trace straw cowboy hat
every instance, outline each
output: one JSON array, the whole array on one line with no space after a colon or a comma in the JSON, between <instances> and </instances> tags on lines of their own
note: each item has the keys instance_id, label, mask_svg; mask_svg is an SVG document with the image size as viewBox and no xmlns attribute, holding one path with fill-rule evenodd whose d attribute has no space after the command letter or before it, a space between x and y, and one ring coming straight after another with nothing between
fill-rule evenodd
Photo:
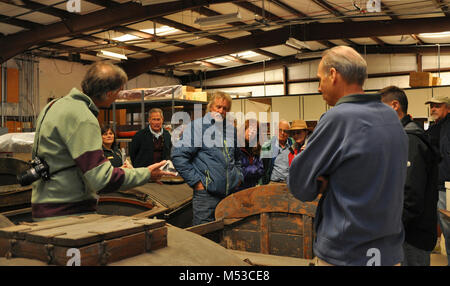
<instances>
[{"instance_id":1,"label":"straw cowboy hat","mask_svg":"<svg viewBox=\"0 0 450 286\"><path fill-rule=\"evenodd\" d=\"M310 131L310 128L309 128L304 120L293 120L291 127L289 130L289 131L300 130L306 130Z\"/></svg>"}]
</instances>

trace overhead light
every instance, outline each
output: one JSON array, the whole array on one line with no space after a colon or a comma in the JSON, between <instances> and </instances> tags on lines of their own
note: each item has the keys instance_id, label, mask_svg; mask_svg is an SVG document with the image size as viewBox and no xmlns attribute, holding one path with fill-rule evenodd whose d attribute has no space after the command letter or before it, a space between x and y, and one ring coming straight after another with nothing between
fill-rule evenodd
<instances>
[{"instance_id":1,"label":"overhead light","mask_svg":"<svg viewBox=\"0 0 450 286\"><path fill-rule=\"evenodd\" d=\"M175 2L179 0L138 0L135 2L137 2L144 6L149 5L161 4L162 3Z\"/></svg>"},{"instance_id":2,"label":"overhead light","mask_svg":"<svg viewBox=\"0 0 450 286\"><path fill-rule=\"evenodd\" d=\"M427 38L432 38L449 37L450 35L450 31L445 31L447 32L430 33L422 33L417 36Z\"/></svg>"},{"instance_id":3,"label":"overhead light","mask_svg":"<svg viewBox=\"0 0 450 286\"><path fill-rule=\"evenodd\" d=\"M97 54L98 57L106 58L115 60L119 60L119 61L123 59L123 60L127 60L127 56L123 55L125 54L120 54L104 50L100 50Z\"/></svg>"},{"instance_id":4,"label":"overhead light","mask_svg":"<svg viewBox=\"0 0 450 286\"><path fill-rule=\"evenodd\" d=\"M192 64L179 65L176 69L181 71L188 70L206 70L207 68L206 66L200 63L190 63Z\"/></svg>"},{"instance_id":5,"label":"overhead light","mask_svg":"<svg viewBox=\"0 0 450 286\"><path fill-rule=\"evenodd\" d=\"M311 50L313 50L307 43L296 39L292 37L290 37L285 43L286 45L298 50L300 50L304 48Z\"/></svg>"},{"instance_id":6,"label":"overhead light","mask_svg":"<svg viewBox=\"0 0 450 286\"><path fill-rule=\"evenodd\" d=\"M223 24L240 21L242 18L239 12L236 13L219 15L202 18L198 18L193 22L201 26L208 26L212 25Z\"/></svg>"},{"instance_id":7,"label":"overhead light","mask_svg":"<svg viewBox=\"0 0 450 286\"><path fill-rule=\"evenodd\" d=\"M229 55L239 58L247 58L252 57L259 56L261 55L252 51L245 51L243 52L232 54Z\"/></svg>"},{"instance_id":8,"label":"overhead light","mask_svg":"<svg viewBox=\"0 0 450 286\"><path fill-rule=\"evenodd\" d=\"M295 56L295 58L300 60L304 59L308 59L321 58L323 53L322 51L319 51L315 52L311 52L301 53L297 53Z\"/></svg>"}]
</instances>

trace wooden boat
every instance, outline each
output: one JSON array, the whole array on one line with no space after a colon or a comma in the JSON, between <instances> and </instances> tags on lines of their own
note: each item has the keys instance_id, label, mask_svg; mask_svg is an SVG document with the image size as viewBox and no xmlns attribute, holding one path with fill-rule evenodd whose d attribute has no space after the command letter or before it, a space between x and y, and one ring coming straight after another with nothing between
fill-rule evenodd
<instances>
[{"instance_id":1,"label":"wooden boat","mask_svg":"<svg viewBox=\"0 0 450 286\"><path fill-rule=\"evenodd\" d=\"M171 179L163 179L164 184L150 183L129 190L105 194L100 196L97 211L99 214L136 216L137 217L156 217L162 219L175 226L182 228L188 227L192 225L192 201L193 191L183 180Z\"/></svg>"},{"instance_id":2,"label":"wooden boat","mask_svg":"<svg viewBox=\"0 0 450 286\"><path fill-rule=\"evenodd\" d=\"M28 219L25 214L31 211L30 207L31 201L31 186L27 186L23 187L19 185L16 176L29 168L28 162L13 158L0 158L0 213L7 214L16 216L17 219L24 220ZM20 208L24 211L17 212Z\"/></svg>"},{"instance_id":3,"label":"wooden boat","mask_svg":"<svg viewBox=\"0 0 450 286\"><path fill-rule=\"evenodd\" d=\"M40 265L79 265L83 266L98 265L165 265L190 266L207 265L230 266L243 266L248 265L237 256L212 241L195 234L167 224L164 220L132 217L91 214L91 215L74 216L46 221L13 225L0 229L0 266L19 265L23 266Z\"/></svg>"},{"instance_id":4,"label":"wooden boat","mask_svg":"<svg viewBox=\"0 0 450 286\"><path fill-rule=\"evenodd\" d=\"M236 193L227 197L218 204L215 214L217 221L187 228L191 231L214 239L225 248L234 250L307 259L313 259L313 243L315 235L313 225L318 199L312 202L302 202L293 197L287 188L286 184L272 184L250 188Z\"/></svg>"}]
</instances>

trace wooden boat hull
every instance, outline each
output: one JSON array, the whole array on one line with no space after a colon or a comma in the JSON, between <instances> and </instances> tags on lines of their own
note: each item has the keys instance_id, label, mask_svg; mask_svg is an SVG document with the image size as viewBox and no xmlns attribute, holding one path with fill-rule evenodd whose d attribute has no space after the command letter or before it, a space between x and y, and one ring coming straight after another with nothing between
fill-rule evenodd
<instances>
[{"instance_id":1,"label":"wooden boat hull","mask_svg":"<svg viewBox=\"0 0 450 286\"><path fill-rule=\"evenodd\" d=\"M313 243L315 235L313 225L318 199L312 202L302 202L293 197L287 188L286 184L271 184L247 189L230 195L220 202L216 209L216 222L196 226L188 229L194 232L210 237L216 234L214 238L223 246L228 249L308 259L313 259Z\"/></svg>"}]
</instances>

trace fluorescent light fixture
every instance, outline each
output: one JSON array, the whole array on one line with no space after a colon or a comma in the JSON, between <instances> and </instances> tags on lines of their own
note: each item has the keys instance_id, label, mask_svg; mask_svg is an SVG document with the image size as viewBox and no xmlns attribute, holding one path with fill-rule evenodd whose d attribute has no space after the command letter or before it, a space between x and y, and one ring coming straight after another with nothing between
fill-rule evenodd
<instances>
[{"instance_id":1,"label":"fluorescent light fixture","mask_svg":"<svg viewBox=\"0 0 450 286\"><path fill-rule=\"evenodd\" d=\"M201 26L207 26L220 24L224 24L232 22L236 22L242 20L242 18L239 12L236 13L219 15L202 18L198 18L193 22Z\"/></svg>"},{"instance_id":2,"label":"fluorescent light fixture","mask_svg":"<svg viewBox=\"0 0 450 286\"><path fill-rule=\"evenodd\" d=\"M127 58L124 54L120 54L104 50L100 50L97 54L98 57L106 58L115 60L119 60L119 61L123 59L123 60L127 60Z\"/></svg>"},{"instance_id":3,"label":"fluorescent light fixture","mask_svg":"<svg viewBox=\"0 0 450 286\"><path fill-rule=\"evenodd\" d=\"M450 35L450 31L445 31L447 32L430 33L422 33L418 35L419 37L430 38L434 38L449 37Z\"/></svg>"},{"instance_id":4,"label":"fluorescent light fixture","mask_svg":"<svg viewBox=\"0 0 450 286\"><path fill-rule=\"evenodd\" d=\"M200 63L190 63L192 64L188 64L177 66L177 68L176 69L181 71L186 70L206 70L207 68L206 66Z\"/></svg>"},{"instance_id":5,"label":"fluorescent light fixture","mask_svg":"<svg viewBox=\"0 0 450 286\"><path fill-rule=\"evenodd\" d=\"M239 58L248 58L258 56L259 56L261 55L252 51L245 51L243 52L232 54L229 55Z\"/></svg>"},{"instance_id":6,"label":"fluorescent light fixture","mask_svg":"<svg viewBox=\"0 0 450 286\"><path fill-rule=\"evenodd\" d=\"M162 36L171 34L180 31L172 27L168 26L160 26L162 27L156 28L156 35L158 36ZM141 30L139 31L145 32L151 34L155 34L155 30L152 28L148 29Z\"/></svg>"},{"instance_id":7,"label":"fluorescent light fixture","mask_svg":"<svg viewBox=\"0 0 450 286\"><path fill-rule=\"evenodd\" d=\"M121 36L113 38L112 38L113 40L118 41L124 42L134 40L140 39L141 38L128 34L126 34Z\"/></svg>"},{"instance_id":8,"label":"fluorescent light fixture","mask_svg":"<svg viewBox=\"0 0 450 286\"><path fill-rule=\"evenodd\" d=\"M231 61L223 57L217 57L215 58L208 59L204 60L207 61L211 63L219 64L222 63L230 62Z\"/></svg>"},{"instance_id":9,"label":"fluorescent light fixture","mask_svg":"<svg viewBox=\"0 0 450 286\"><path fill-rule=\"evenodd\" d=\"M304 59L308 59L321 58L323 53L322 51L319 51L315 52L311 52L301 53L297 53L295 56L295 58L300 60Z\"/></svg>"},{"instance_id":10,"label":"fluorescent light fixture","mask_svg":"<svg viewBox=\"0 0 450 286\"><path fill-rule=\"evenodd\" d=\"M286 45L295 49L300 50L304 48L311 50L313 50L307 43L296 39L292 37L290 37L285 43Z\"/></svg>"}]
</instances>

